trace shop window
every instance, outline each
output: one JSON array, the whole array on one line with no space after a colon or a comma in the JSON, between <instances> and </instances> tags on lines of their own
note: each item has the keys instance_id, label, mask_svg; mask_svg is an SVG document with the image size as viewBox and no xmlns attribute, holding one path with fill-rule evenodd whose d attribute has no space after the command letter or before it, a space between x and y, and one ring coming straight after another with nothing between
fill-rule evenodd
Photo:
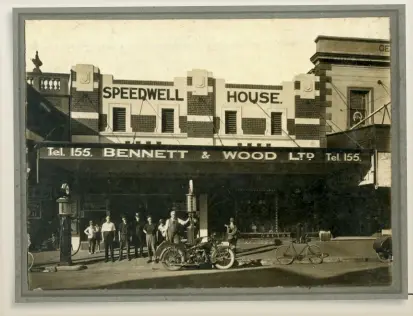
<instances>
[{"instance_id":1,"label":"shop window","mask_svg":"<svg viewBox=\"0 0 413 316\"><path fill-rule=\"evenodd\" d=\"M112 111L113 111L113 131L116 132L125 132L126 130L126 108L114 107Z\"/></svg>"},{"instance_id":2,"label":"shop window","mask_svg":"<svg viewBox=\"0 0 413 316\"><path fill-rule=\"evenodd\" d=\"M351 127L365 119L367 114L371 91L364 89L350 89L349 92L349 127ZM366 120L360 124L362 126L366 124Z\"/></svg>"},{"instance_id":3,"label":"shop window","mask_svg":"<svg viewBox=\"0 0 413 316\"><path fill-rule=\"evenodd\" d=\"M161 132L164 133L174 133L174 109L162 109L162 128Z\"/></svg>"},{"instance_id":4,"label":"shop window","mask_svg":"<svg viewBox=\"0 0 413 316\"><path fill-rule=\"evenodd\" d=\"M225 114L225 134L237 134L237 112L235 111L226 111Z\"/></svg>"},{"instance_id":5,"label":"shop window","mask_svg":"<svg viewBox=\"0 0 413 316\"><path fill-rule=\"evenodd\" d=\"M272 112L271 115L271 135L281 135L282 133L282 113L276 112Z\"/></svg>"}]
</instances>

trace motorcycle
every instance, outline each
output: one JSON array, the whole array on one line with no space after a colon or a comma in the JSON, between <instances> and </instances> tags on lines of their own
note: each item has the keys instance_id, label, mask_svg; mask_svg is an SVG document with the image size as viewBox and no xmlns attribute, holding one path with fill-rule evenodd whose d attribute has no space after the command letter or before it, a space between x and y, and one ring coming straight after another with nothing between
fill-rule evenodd
<instances>
[{"instance_id":1,"label":"motorcycle","mask_svg":"<svg viewBox=\"0 0 413 316\"><path fill-rule=\"evenodd\" d=\"M217 268L217 269L224 270L230 269L235 263L235 254L227 242L219 242L213 233L213 235L209 237L202 237L195 239L194 244L190 245L185 243L175 244L165 240L156 250L156 257L159 258L164 268L171 271L178 271L183 267L196 266L200 266L204 264L211 264Z\"/></svg>"},{"instance_id":2,"label":"motorcycle","mask_svg":"<svg viewBox=\"0 0 413 316\"><path fill-rule=\"evenodd\" d=\"M376 239L373 244L373 249L375 250L379 260L384 263L386 263L391 262L393 258L392 249L392 240L391 236L383 236Z\"/></svg>"}]
</instances>

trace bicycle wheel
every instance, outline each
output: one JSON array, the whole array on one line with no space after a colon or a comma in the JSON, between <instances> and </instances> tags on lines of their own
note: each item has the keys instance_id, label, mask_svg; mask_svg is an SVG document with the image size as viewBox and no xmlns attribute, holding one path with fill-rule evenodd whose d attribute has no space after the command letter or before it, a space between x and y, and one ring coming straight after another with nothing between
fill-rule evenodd
<instances>
[{"instance_id":1,"label":"bicycle wheel","mask_svg":"<svg viewBox=\"0 0 413 316\"><path fill-rule=\"evenodd\" d=\"M307 253L306 255L311 263L314 264L321 264L323 261L323 254L321 251L320 247L316 245L308 245L307 249Z\"/></svg>"},{"instance_id":2,"label":"bicycle wheel","mask_svg":"<svg viewBox=\"0 0 413 316\"><path fill-rule=\"evenodd\" d=\"M33 268L34 261L34 257L32 253L28 252L27 261L28 270L30 273L32 266Z\"/></svg>"},{"instance_id":3,"label":"bicycle wheel","mask_svg":"<svg viewBox=\"0 0 413 316\"><path fill-rule=\"evenodd\" d=\"M295 253L294 249L292 245L282 245L276 249L276 258L279 263L283 265L288 265L292 263L294 261L295 257Z\"/></svg>"}]
</instances>

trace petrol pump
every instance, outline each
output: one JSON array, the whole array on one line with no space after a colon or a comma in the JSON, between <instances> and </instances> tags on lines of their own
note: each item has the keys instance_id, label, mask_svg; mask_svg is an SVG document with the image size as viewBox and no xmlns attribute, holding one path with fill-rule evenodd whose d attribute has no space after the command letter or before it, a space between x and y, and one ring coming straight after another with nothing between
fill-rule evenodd
<instances>
[{"instance_id":1,"label":"petrol pump","mask_svg":"<svg viewBox=\"0 0 413 316\"><path fill-rule=\"evenodd\" d=\"M70 195L70 189L68 184L64 183L61 188L62 194L57 200L59 208L60 224L60 241L59 245L60 251L60 265L72 265L71 254L72 245L71 240L71 221L72 211Z\"/></svg>"},{"instance_id":2,"label":"petrol pump","mask_svg":"<svg viewBox=\"0 0 413 316\"><path fill-rule=\"evenodd\" d=\"M193 191L193 182L191 179L189 182L189 191L187 195L187 211L189 219L189 224L187 227L187 243L192 244L194 244L197 237L198 227L197 228L198 222L196 218L196 198Z\"/></svg>"}]
</instances>

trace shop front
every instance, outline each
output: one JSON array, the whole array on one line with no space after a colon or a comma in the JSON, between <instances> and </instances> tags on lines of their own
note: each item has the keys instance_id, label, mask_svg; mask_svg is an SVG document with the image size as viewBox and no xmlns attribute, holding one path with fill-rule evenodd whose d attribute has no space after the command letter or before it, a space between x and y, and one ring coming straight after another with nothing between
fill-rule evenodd
<instances>
[{"instance_id":1,"label":"shop front","mask_svg":"<svg viewBox=\"0 0 413 316\"><path fill-rule=\"evenodd\" d=\"M42 183L42 170L52 167L61 171L62 178L55 174L57 181L70 183L76 203L71 233L83 239L82 233L90 219L100 224L106 215L110 215L116 224L122 215L132 218L137 211L144 216L151 215L157 220L167 218L171 209L175 209L183 219L187 216L186 196L190 180L194 182L197 214L199 218L201 235L206 235L211 232L223 232L230 217L234 217L243 233L269 233L280 234L291 231L298 222L303 223L312 231L325 228L326 218L336 213L325 208L326 198L332 186L330 179L340 174L353 174L345 184L357 189L359 183L371 168L372 152L368 150L331 150L319 148L279 148L174 146L126 144L83 144L46 142L38 145L39 173L38 183ZM333 189L339 191L340 186Z\"/></svg>"}]
</instances>

